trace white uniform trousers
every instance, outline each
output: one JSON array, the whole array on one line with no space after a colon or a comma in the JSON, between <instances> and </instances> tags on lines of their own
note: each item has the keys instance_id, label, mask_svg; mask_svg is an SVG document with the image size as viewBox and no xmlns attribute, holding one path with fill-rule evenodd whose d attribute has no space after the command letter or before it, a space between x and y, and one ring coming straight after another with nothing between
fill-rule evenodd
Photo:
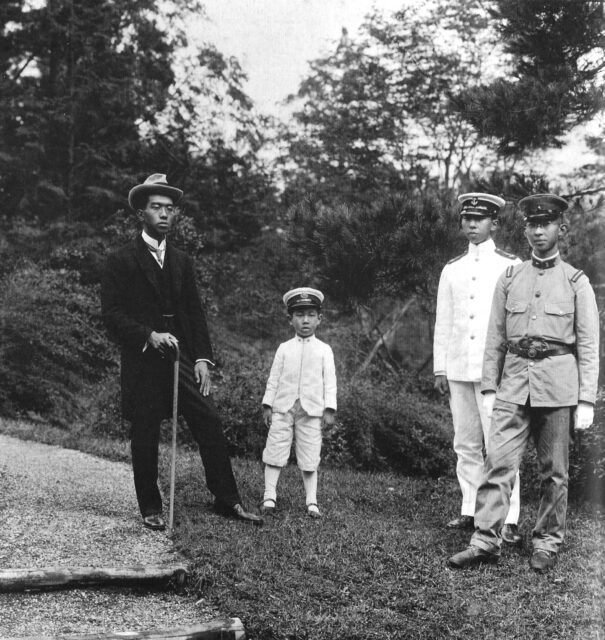
<instances>
[{"instance_id":1,"label":"white uniform trousers","mask_svg":"<svg viewBox=\"0 0 605 640\"><path fill-rule=\"evenodd\" d=\"M474 516L477 491L481 483L484 463L484 442L486 449L489 436L489 428L491 420L486 417L482 402L483 397L480 391L480 383L448 380L450 395L450 406L453 420L454 432L453 446L457 457L457 475L462 494L461 515ZM518 472L514 481L509 510L504 524L517 524L520 512L520 480Z\"/></svg>"},{"instance_id":2,"label":"white uniform trousers","mask_svg":"<svg viewBox=\"0 0 605 640\"><path fill-rule=\"evenodd\" d=\"M272 466L283 467L287 464L293 440L294 439L297 463L301 471L310 472L316 471L319 465L322 442L322 417L309 416L301 406L300 400L296 400L294 406L286 413L273 412L271 424L262 458L263 462Z\"/></svg>"}]
</instances>

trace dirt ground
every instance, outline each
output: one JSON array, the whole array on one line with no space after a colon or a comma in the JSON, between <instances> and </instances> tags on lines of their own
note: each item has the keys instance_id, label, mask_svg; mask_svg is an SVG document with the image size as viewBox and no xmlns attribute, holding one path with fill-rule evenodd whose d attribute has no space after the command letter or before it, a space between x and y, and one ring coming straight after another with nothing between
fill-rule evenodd
<instances>
[{"instance_id":1,"label":"dirt ground","mask_svg":"<svg viewBox=\"0 0 605 640\"><path fill-rule=\"evenodd\" d=\"M149 531L142 527L134 493L131 468L127 464L112 462L75 451L0 435L0 513L2 517L2 534L0 538L0 569L60 567L121 567L136 564L159 564L181 561L166 533ZM44 592L0 593L0 639L71 634L146 631L188 626L211 621L221 616L204 603L170 589L86 587L88 588Z\"/></svg>"}]
</instances>

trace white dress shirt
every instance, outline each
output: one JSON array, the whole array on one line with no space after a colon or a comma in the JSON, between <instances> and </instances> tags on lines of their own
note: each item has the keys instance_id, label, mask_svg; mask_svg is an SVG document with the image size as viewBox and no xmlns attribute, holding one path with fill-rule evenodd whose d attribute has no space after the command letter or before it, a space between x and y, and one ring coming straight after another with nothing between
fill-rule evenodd
<instances>
[{"instance_id":1,"label":"white dress shirt","mask_svg":"<svg viewBox=\"0 0 605 640\"><path fill-rule=\"evenodd\" d=\"M271 369L262 403L272 407L273 412L282 413L288 412L299 398L302 408L311 416L322 416L325 408L336 410L336 378L333 354L331 347L314 336L303 338L297 335L292 339L279 345Z\"/></svg>"},{"instance_id":2,"label":"white dress shirt","mask_svg":"<svg viewBox=\"0 0 605 640\"><path fill-rule=\"evenodd\" d=\"M142 235L143 239L150 249L150 253L154 258L162 269L165 255L166 247L166 242L165 238L159 243L155 239L150 236L143 230Z\"/></svg>"},{"instance_id":3,"label":"white dress shirt","mask_svg":"<svg viewBox=\"0 0 605 640\"><path fill-rule=\"evenodd\" d=\"M166 240L164 237L160 243L159 243L142 229L142 238L148 246L151 254L162 269L163 267L166 249ZM194 363L202 362L206 362L213 365L212 361L205 359L197 359ZM142 351L145 352L149 344L148 340L143 347Z\"/></svg>"},{"instance_id":4,"label":"white dress shirt","mask_svg":"<svg viewBox=\"0 0 605 640\"><path fill-rule=\"evenodd\" d=\"M496 283L499 277L509 265L521 263L519 259L496 249L494 241L490 238L481 244L470 243L466 253L446 264L442 271L438 289L433 349L434 371L435 375L445 375L450 380L476 382L481 380L483 358L492 299Z\"/></svg>"}]
</instances>

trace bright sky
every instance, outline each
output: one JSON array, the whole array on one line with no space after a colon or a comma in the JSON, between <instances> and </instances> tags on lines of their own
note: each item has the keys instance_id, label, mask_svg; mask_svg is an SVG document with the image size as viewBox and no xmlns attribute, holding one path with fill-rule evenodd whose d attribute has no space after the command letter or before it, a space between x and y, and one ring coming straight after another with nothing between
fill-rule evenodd
<instances>
[{"instance_id":1,"label":"bright sky","mask_svg":"<svg viewBox=\"0 0 605 640\"><path fill-rule=\"evenodd\" d=\"M249 79L246 90L261 111L283 117L289 112L278 105L289 95L297 91L300 81L307 74L309 61L333 50L341 35L342 28L346 27L350 35L354 36L364 17L375 8L389 13L412 4L423 4L424 0L203 0L209 20L202 21L194 30L202 40L214 43L222 53L236 56ZM585 130L598 135L597 125L593 123L567 136L567 143L563 149L537 153L533 160L535 169L550 169L549 173L564 173L591 160L583 141Z\"/></svg>"},{"instance_id":2,"label":"bright sky","mask_svg":"<svg viewBox=\"0 0 605 640\"><path fill-rule=\"evenodd\" d=\"M220 52L236 56L250 79L246 90L262 111L276 114L279 110L277 104L296 91L301 80L307 74L307 62L331 50L340 39L342 27L346 27L350 34L354 34L364 18L374 7L388 11L394 11L417 0L203 0L210 20L200 25L201 37L215 43Z\"/></svg>"}]
</instances>

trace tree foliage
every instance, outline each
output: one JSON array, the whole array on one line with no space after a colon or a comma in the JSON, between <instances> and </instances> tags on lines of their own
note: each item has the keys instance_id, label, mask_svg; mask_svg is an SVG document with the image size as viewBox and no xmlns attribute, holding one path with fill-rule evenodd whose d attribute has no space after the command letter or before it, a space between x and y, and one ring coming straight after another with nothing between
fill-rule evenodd
<instances>
[{"instance_id":1,"label":"tree foliage","mask_svg":"<svg viewBox=\"0 0 605 640\"><path fill-rule=\"evenodd\" d=\"M449 98L463 88L478 84L489 69L488 62L495 49L482 1L460 3L449 0L433 0L424 7L406 7L388 18L376 11L368 17L355 38L345 33L335 51L311 63L310 72L291 101L300 108L294 113L298 130L291 136L288 158L296 163L294 191L314 190L325 199L371 200L378 191L397 191L412 185L425 189L429 177L438 177L447 189L468 171L477 146L477 135L460 114L451 109Z\"/></svg>"},{"instance_id":2,"label":"tree foliage","mask_svg":"<svg viewBox=\"0 0 605 640\"><path fill-rule=\"evenodd\" d=\"M99 221L125 203L127 191L148 174L160 171L189 191L189 211L201 222L215 224L230 238L243 239L258 232L259 202L272 195L269 175L254 158L263 141L251 102L242 89L246 78L237 62L208 45L188 42L185 22L204 15L201 1L172 0L159 4L152 0L51 0L33 5L26 0L9 0L0 7L0 104L3 113L0 119L0 185L7 211L46 224L57 219Z\"/></svg>"},{"instance_id":3,"label":"tree foliage","mask_svg":"<svg viewBox=\"0 0 605 640\"><path fill-rule=\"evenodd\" d=\"M434 290L441 266L452 256L453 244L461 244L458 237L458 217L451 202L444 201L435 196L418 196L408 193L402 195L384 198L366 206L342 204L331 206L308 200L293 208L291 242L315 267L322 284L332 297L346 304L356 303L369 304L381 297L404 299L414 293L426 294Z\"/></svg>"},{"instance_id":4,"label":"tree foliage","mask_svg":"<svg viewBox=\"0 0 605 640\"><path fill-rule=\"evenodd\" d=\"M505 52L511 57L512 68L510 75L462 92L455 99L456 106L482 137L495 140L500 154L518 157L524 150L552 146L561 146L561 136L576 125L593 117L604 106L602 72L605 67L603 52L605 45L605 19L602 2L587 0L497 0L491 13L502 40Z\"/></svg>"},{"instance_id":5,"label":"tree foliage","mask_svg":"<svg viewBox=\"0 0 605 640\"><path fill-rule=\"evenodd\" d=\"M19 210L50 220L62 213L84 212L94 202L116 201L116 188L122 185L120 173L135 165L140 146L137 126L140 121L153 121L156 112L165 106L167 88L172 84L171 55L173 47L155 21L152 0L106 2L62 0L49 0L38 8L31 8L22 0L12 0L0 9L0 24L4 38L0 63L4 70L0 90L3 117L0 132L4 153L2 157L2 189L8 196L8 209Z\"/></svg>"}]
</instances>

